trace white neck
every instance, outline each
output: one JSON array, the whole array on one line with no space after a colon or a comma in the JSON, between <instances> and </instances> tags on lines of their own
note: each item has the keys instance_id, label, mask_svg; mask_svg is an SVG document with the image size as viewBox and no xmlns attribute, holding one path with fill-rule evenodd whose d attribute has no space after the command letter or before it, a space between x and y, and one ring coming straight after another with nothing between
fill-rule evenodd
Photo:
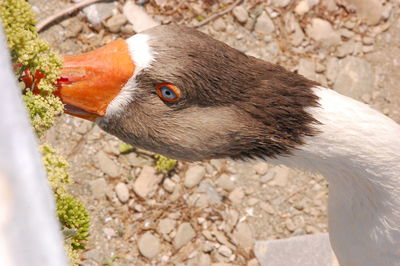
<instances>
[{"instance_id":1,"label":"white neck","mask_svg":"<svg viewBox=\"0 0 400 266\"><path fill-rule=\"evenodd\" d=\"M282 157L277 160L287 165L319 172L325 176L329 183L329 229L332 246L342 265L400 265L400 125L387 117L364 104L325 88L318 87L313 90L319 98L320 107L307 110L322 124L316 127L322 132L316 136L305 138L306 145L289 157Z\"/></svg>"}]
</instances>

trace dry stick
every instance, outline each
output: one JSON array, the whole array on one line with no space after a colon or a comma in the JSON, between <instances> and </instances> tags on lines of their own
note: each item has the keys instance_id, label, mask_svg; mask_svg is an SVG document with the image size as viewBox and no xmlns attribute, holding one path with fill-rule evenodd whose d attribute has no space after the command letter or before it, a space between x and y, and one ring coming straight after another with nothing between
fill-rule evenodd
<instances>
[{"instance_id":1,"label":"dry stick","mask_svg":"<svg viewBox=\"0 0 400 266\"><path fill-rule=\"evenodd\" d=\"M243 3L245 1L243 0L238 0L234 3L228 8L209 17L198 24L194 26L194 28L198 28L205 25L206 24L230 12L237 6Z\"/></svg>"},{"instance_id":2,"label":"dry stick","mask_svg":"<svg viewBox=\"0 0 400 266\"><path fill-rule=\"evenodd\" d=\"M103 1L105 0L84 0L74 5L47 18L37 24L37 31L39 32L56 20L71 13L72 13L81 8L97 2Z\"/></svg>"}]
</instances>

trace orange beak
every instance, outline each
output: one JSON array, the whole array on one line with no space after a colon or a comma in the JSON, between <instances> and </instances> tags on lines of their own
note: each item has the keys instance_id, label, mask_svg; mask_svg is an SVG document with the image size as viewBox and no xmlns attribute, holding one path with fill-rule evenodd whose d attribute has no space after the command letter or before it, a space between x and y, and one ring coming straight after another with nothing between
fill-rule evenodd
<instances>
[{"instance_id":1,"label":"orange beak","mask_svg":"<svg viewBox=\"0 0 400 266\"><path fill-rule=\"evenodd\" d=\"M61 77L58 81L58 90L55 94L59 96L65 105L65 112L69 114L90 120L94 120L105 115L107 107L112 100L116 97L127 82L133 75L135 66L130 56L127 43L122 40L117 40L104 46L95 50L84 54L72 56L64 56L64 64L61 73Z\"/></svg>"}]
</instances>

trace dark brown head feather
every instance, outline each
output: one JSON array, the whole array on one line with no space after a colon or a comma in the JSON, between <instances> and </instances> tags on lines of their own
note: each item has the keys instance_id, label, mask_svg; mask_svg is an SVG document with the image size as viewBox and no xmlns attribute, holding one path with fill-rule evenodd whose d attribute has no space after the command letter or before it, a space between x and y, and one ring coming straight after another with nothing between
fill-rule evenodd
<instances>
[{"instance_id":1,"label":"dark brown head feather","mask_svg":"<svg viewBox=\"0 0 400 266\"><path fill-rule=\"evenodd\" d=\"M145 32L150 36L150 45L156 55L151 67L138 74L136 81L140 90L123 115L112 120L104 118L99 124L107 131L134 145L176 158L187 160L196 160L225 157L240 158L274 157L278 155L288 155L291 151L303 143L303 137L316 134L313 128L315 121L305 108L317 106L317 98L310 89L318 84L299 75L288 71L281 67L247 55L196 30L182 26L170 25L156 27ZM182 99L175 103L164 103L154 92L155 85L165 82L175 84L182 91Z\"/></svg>"}]
</instances>

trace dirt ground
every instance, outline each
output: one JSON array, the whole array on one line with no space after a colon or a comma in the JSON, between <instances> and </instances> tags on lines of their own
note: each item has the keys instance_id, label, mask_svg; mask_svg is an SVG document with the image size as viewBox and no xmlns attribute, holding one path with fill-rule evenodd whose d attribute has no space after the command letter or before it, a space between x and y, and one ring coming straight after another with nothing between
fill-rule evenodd
<instances>
[{"instance_id":1,"label":"dirt ground","mask_svg":"<svg viewBox=\"0 0 400 266\"><path fill-rule=\"evenodd\" d=\"M213 160L191 164L180 161L172 173L161 175L154 172L154 158L152 154L136 150L127 154L118 151L122 142L102 131L95 125L87 121L63 115L42 140L51 144L68 159L74 183L70 191L84 201L92 216L91 236L86 249L82 254L82 265L257 265L252 252L254 241L281 238L327 231L326 207L328 192L328 185L323 177L261 162L241 162L229 160ZM341 1L334 7L328 8L333 1L307 1L318 3L303 13L297 8L300 1L248 1L242 5L243 9L234 14L230 13L198 29L244 52L279 64L369 104L400 123L400 15L398 0L381 1L386 9L382 13L382 18L374 25L367 25ZM61 53L79 53L91 50L115 39L126 38L133 33L129 21L122 25L120 30L112 33L106 19L99 25L92 25L84 12L79 11L66 18L60 19L47 28L41 35ZM146 12L162 23L172 22L193 25L230 5L235 1L192 1L154 0L144 5ZM307 29L315 17L329 21L340 38L336 45L318 43ZM71 5L69 0L32 0L39 21ZM146 198L142 198L134 192L135 182L143 176L159 181ZM122 14L126 0L114 2L112 17ZM191 178L190 174L199 176L198 182L192 187L185 186L185 180ZM259 32L268 27L273 27L272 32ZM278 3L289 2L283 8ZM128 199L121 198L126 191Z\"/></svg>"}]
</instances>

